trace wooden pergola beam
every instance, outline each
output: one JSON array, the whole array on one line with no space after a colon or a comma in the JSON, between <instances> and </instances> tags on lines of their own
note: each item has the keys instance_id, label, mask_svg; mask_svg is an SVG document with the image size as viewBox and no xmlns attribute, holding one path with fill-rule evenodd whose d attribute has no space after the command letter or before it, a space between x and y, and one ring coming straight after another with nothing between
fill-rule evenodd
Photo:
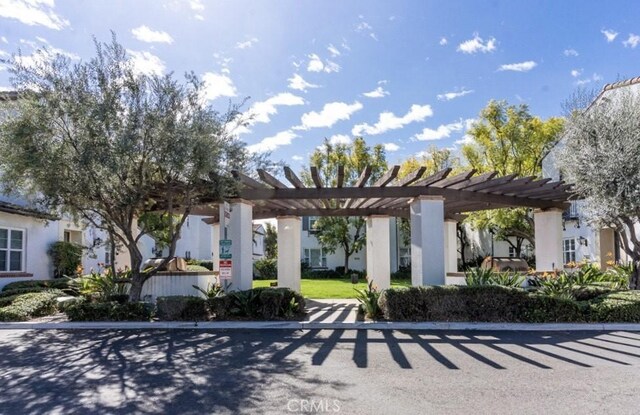
<instances>
[{"instance_id":1,"label":"wooden pergola beam","mask_svg":"<svg viewBox=\"0 0 640 415\"><path fill-rule=\"evenodd\" d=\"M453 189L460 189L458 190L466 189L477 184L483 183L487 182L497 175L497 172L488 172L468 179L464 181L447 187Z\"/></svg>"},{"instance_id":2,"label":"wooden pergola beam","mask_svg":"<svg viewBox=\"0 0 640 415\"><path fill-rule=\"evenodd\" d=\"M345 175L345 169L344 165L340 165L338 166L337 179L337 183L336 187L341 188L343 187Z\"/></svg>"},{"instance_id":3,"label":"wooden pergola beam","mask_svg":"<svg viewBox=\"0 0 640 415\"><path fill-rule=\"evenodd\" d=\"M426 166L422 166L401 179L399 179L395 185L401 187L410 185L415 182L419 180L424 174L426 170Z\"/></svg>"},{"instance_id":4,"label":"wooden pergola beam","mask_svg":"<svg viewBox=\"0 0 640 415\"><path fill-rule=\"evenodd\" d=\"M315 166L311 166L310 169L311 177L313 181L316 188L318 189L323 188L323 184L321 178L320 179L320 174L317 167Z\"/></svg>"},{"instance_id":5,"label":"wooden pergola beam","mask_svg":"<svg viewBox=\"0 0 640 415\"><path fill-rule=\"evenodd\" d=\"M290 183L296 188L307 188L304 184L289 166L284 166L284 172L285 176ZM315 200L311 199L309 202L312 206L316 208L320 208L321 204Z\"/></svg>"},{"instance_id":6,"label":"wooden pergola beam","mask_svg":"<svg viewBox=\"0 0 640 415\"><path fill-rule=\"evenodd\" d=\"M443 180L451 173L452 169L450 168L446 168L439 171L427 177L417 181L412 184L415 186L429 186L442 180Z\"/></svg>"},{"instance_id":7,"label":"wooden pergola beam","mask_svg":"<svg viewBox=\"0 0 640 415\"><path fill-rule=\"evenodd\" d=\"M512 181L517 177L514 173L510 175L504 176L492 179L491 180L466 187L464 190L471 191L479 191L487 189L496 188L499 186Z\"/></svg>"},{"instance_id":8,"label":"wooden pergola beam","mask_svg":"<svg viewBox=\"0 0 640 415\"><path fill-rule=\"evenodd\" d=\"M473 169L468 171L449 177L431 185L432 186L441 188L445 188L461 183L465 182L471 178L477 171Z\"/></svg>"},{"instance_id":9,"label":"wooden pergola beam","mask_svg":"<svg viewBox=\"0 0 640 415\"><path fill-rule=\"evenodd\" d=\"M390 183L396 178L398 174L400 169L400 165L394 165L391 169L387 170L388 171L371 186L374 187L383 187Z\"/></svg>"}]
</instances>

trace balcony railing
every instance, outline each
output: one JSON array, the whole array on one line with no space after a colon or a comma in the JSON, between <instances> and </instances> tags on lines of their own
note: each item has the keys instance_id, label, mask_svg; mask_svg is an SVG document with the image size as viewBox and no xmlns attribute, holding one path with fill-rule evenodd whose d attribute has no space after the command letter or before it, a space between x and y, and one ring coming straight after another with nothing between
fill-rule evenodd
<instances>
[{"instance_id":1,"label":"balcony railing","mask_svg":"<svg viewBox=\"0 0 640 415\"><path fill-rule=\"evenodd\" d=\"M579 211L577 201L571 201L570 207L566 209L563 213L563 219L566 220L575 220L579 219Z\"/></svg>"}]
</instances>

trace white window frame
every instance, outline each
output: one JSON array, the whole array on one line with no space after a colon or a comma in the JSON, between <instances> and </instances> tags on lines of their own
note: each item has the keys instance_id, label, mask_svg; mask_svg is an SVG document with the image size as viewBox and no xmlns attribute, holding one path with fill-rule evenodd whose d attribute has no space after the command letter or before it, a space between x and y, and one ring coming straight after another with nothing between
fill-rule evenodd
<instances>
[{"instance_id":1,"label":"white window frame","mask_svg":"<svg viewBox=\"0 0 640 415\"><path fill-rule=\"evenodd\" d=\"M309 216L308 219L308 232L313 233L317 232L317 231L314 227L315 222L318 221L319 217L317 216Z\"/></svg>"},{"instance_id":2,"label":"white window frame","mask_svg":"<svg viewBox=\"0 0 640 415\"><path fill-rule=\"evenodd\" d=\"M113 257L113 253L111 249L111 241L108 240L105 245L104 250L105 255L104 259L104 263L106 267L112 265Z\"/></svg>"},{"instance_id":3,"label":"white window frame","mask_svg":"<svg viewBox=\"0 0 640 415\"><path fill-rule=\"evenodd\" d=\"M327 268L327 263L326 252L321 248L304 248L304 258L305 262L310 266L308 267L318 269L321 268ZM321 265L319 266L315 266L317 265L311 263L311 251L319 251L320 253L320 259Z\"/></svg>"},{"instance_id":4,"label":"white window frame","mask_svg":"<svg viewBox=\"0 0 640 415\"><path fill-rule=\"evenodd\" d=\"M515 258L517 257L516 253L516 249L514 247L510 246L508 248L508 257L511 258Z\"/></svg>"},{"instance_id":5,"label":"white window frame","mask_svg":"<svg viewBox=\"0 0 640 415\"><path fill-rule=\"evenodd\" d=\"M2 226L0 226L0 229L7 231L7 248L5 249L7 253L6 260L6 269L0 271L0 273L18 273L25 272L26 266L26 229L22 228L17 228ZM11 252L21 252L21 261L19 270L9 270L10 266L10 262ZM11 234L13 231L22 232L22 245L20 249L11 248Z\"/></svg>"},{"instance_id":6,"label":"white window frame","mask_svg":"<svg viewBox=\"0 0 640 415\"><path fill-rule=\"evenodd\" d=\"M398 255L399 259L399 261L398 266L405 267L410 266L411 264L411 248L409 247L399 247Z\"/></svg>"},{"instance_id":7,"label":"white window frame","mask_svg":"<svg viewBox=\"0 0 640 415\"><path fill-rule=\"evenodd\" d=\"M576 256L577 252L576 246L577 246L576 242L576 238L564 238L562 247L563 251L563 260L565 265L571 262L576 262L577 258Z\"/></svg>"}]
</instances>

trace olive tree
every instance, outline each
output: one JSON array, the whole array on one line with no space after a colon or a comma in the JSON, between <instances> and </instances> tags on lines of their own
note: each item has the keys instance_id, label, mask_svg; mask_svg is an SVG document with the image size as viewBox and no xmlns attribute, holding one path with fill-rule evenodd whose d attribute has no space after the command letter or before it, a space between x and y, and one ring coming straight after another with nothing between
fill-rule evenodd
<instances>
[{"instance_id":1,"label":"olive tree","mask_svg":"<svg viewBox=\"0 0 640 415\"><path fill-rule=\"evenodd\" d=\"M640 165L640 98L637 93L612 91L612 96L598 100L585 111L576 112L568 119L557 156L557 164L565 179L575 185L575 190L580 197L584 199L584 213L588 221L595 226L614 228L621 248L627 253L634 263L634 271L629 285L636 289L640 288L638 269L640 262Z\"/></svg>"},{"instance_id":2,"label":"olive tree","mask_svg":"<svg viewBox=\"0 0 640 415\"><path fill-rule=\"evenodd\" d=\"M30 195L36 205L47 210L70 215L106 232L129 254L131 262L130 297L132 301L139 300L144 282L173 257L181 228L194 206L206 201L216 201L235 191L234 182L226 172L232 168L243 170L251 161L242 143L228 134L230 124L239 118L236 106L223 113L215 112L204 98L204 84L196 75L187 73L183 82L171 76L147 76L136 73L126 51L114 38L109 44L96 42L96 56L86 62L74 63L64 56L41 53L42 58L28 64L18 55L5 62L10 68L18 99L4 104L2 120L0 124L0 166L5 191ZM148 221L137 221L140 216L152 210L167 219L169 255L160 265L148 270L141 270L143 257L137 244L143 236L156 230Z\"/></svg>"}]
</instances>

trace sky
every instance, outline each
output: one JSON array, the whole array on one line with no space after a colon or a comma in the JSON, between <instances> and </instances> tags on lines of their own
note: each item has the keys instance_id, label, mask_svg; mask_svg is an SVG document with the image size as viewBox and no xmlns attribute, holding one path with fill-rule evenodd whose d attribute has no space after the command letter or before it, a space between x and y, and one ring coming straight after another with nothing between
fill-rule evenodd
<instances>
[{"instance_id":1,"label":"sky","mask_svg":"<svg viewBox=\"0 0 640 415\"><path fill-rule=\"evenodd\" d=\"M27 60L39 46L65 55L77 62L95 55L94 38L107 43L113 31L128 51L136 70L145 73L171 73L180 78L188 71L194 71L207 83L206 96L213 107L224 113L230 105L245 102L241 109L252 116L250 125L234 130L253 152L269 151L272 158L298 168L308 164L310 155L326 138L333 143L347 143L362 135L369 145L384 144L389 163L399 163L411 155L419 155L431 146L459 150L467 130L491 98L529 106L532 114L543 118L562 115L561 104L578 88L601 89L604 84L640 75L640 4L636 1L398 1L277 0L245 1L168 0L140 1L0 0L0 59L20 51ZM0 64L0 90L11 89L10 73Z\"/></svg>"}]
</instances>

